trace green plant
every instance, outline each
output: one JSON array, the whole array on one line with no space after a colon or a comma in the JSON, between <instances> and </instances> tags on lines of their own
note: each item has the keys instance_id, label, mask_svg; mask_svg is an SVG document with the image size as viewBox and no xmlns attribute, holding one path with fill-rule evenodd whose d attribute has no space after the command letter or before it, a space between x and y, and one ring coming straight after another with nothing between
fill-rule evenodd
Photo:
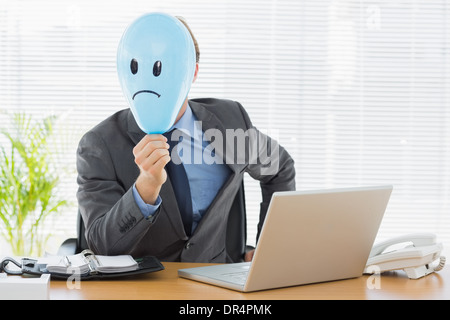
<instances>
[{"instance_id":1,"label":"green plant","mask_svg":"<svg viewBox=\"0 0 450 320\"><path fill-rule=\"evenodd\" d=\"M48 117L40 121L33 121L31 117L23 114L13 114L12 119L13 127L9 132L3 128L0 132L5 138L9 145L0 146L0 220L3 225L0 229L2 235L10 245L14 255L23 256L40 256L50 235L49 233L45 234L42 229L45 219L51 214L57 213L60 207L65 205L66 201L57 199L56 190L59 180L58 174L52 164L49 148L55 117Z\"/></svg>"}]
</instances>

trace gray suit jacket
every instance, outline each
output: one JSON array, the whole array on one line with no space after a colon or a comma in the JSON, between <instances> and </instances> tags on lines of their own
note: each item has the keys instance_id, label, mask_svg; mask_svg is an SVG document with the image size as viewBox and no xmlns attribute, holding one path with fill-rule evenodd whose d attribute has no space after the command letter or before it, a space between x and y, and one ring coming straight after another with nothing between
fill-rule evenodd
<instances>
[{"instance_id":1,"label":"gray suit jacket","mask_svg":"<svg viewBox=\"0 0 450 320\"><path fill-rule=\"evenodd\" d=\"M260 231L273 191L295 190L295 173L293 161L286 151L273 140L269 140L272 147L276 145L278 161L275 174L262 174L263 164L248 159L244 161L226 161L232 173L189 239L185 233L174 193L169 178L163 185L160 192L162 203L155 215L148 219L144 218L133 197L132 187L140 172L134 161L132 149L146 135L138 127L130 110L126 109L116 113L96 126L84 135L79 144L77 152L77 164L79 189L77 195L80 211L85 224L87 244L95 253L108 255L127 254L137 257L152 255L163 261L216 262L228 262L225 245L227 217L233 200L240 186L245 172L261 182L262 194L261 212L258 228ZM241 105L235 101L212 99L193 99L188 102L195 116L202 122L203 130L214 129L226 136L226 129L255 130L247 114ZM215 150L217 155L226 158L226 151Z\"/></svg>"}]
</instances>

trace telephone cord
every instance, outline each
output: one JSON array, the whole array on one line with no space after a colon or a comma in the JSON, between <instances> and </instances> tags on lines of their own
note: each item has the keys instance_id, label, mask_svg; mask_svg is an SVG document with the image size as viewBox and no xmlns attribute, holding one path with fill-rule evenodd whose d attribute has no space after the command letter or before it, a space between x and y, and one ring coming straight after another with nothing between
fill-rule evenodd
<instances>
[{"instance_id":1,"label":"telephone cord","mask_svg":"<svg viewBox=\"0 0 450 320\"><path fill-rule=\"evenodd\" d=\"M444 256L440 256L439 264L434 268L434 272L435 270L436 272L442 270L444 268L446 260L446 257Z\"/></svg>"}]
</instances>

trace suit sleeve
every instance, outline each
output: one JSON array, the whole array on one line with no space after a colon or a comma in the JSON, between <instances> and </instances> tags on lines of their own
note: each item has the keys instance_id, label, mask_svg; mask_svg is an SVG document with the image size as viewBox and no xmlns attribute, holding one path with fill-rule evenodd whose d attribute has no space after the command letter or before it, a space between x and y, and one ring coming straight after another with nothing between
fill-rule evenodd
<instances>
[{"instance_id":1,"label":"suit sleeve","mask_svg":"<svg viewBox=\"0 0 450 320\"><path fill-rule=\"evenodd\" d=\"M273 193L279 191L291 191L295 190L295 172L294 161L286 150L274 139L264 134L253 126L247 113L242 106L238 103L249 132L249 144L248 149L250 150L249 161L246 171L252 177L260 182L262 197L262 201L260 205L260 214L257 232L257 239L258 241L261 230L268 208Z\"/></svg>"},{"instance_id":2,"label":"suit sleeve","mask_svg":"<svg viewBox=\"0 0 450 320\"><path fill-rule=\"evenodd\" d=\"M96 254L112 255L117 254L124 254L131 251L151 225L158 213L146 220L133 197L132 187L126 191L117 179L113 163L106 145L96 133L91 131L84 135L79 144L77 152L77 165L78 175L77 180L79 187L77 195L80 210L86 229L86 239L89 246Z\"/></svg>"}]
</instances>

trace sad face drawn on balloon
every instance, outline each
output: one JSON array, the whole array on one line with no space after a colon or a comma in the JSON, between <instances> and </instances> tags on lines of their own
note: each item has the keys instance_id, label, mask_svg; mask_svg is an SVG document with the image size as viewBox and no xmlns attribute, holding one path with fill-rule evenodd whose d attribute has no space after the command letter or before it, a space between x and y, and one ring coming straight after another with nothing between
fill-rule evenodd
<instances>
[{"instance_id":1,"label":"sad face drawn on balloon","mask_svg":"<svg viewBox=\"0 0 450 320\"><path fill-rule=\"evenodd\" d=\"M153 76L158 77L161 73L162 64L160 60L156 61L153 67ZM132 74L136 74L138 71L138 62L134 57L131 61L130 65L130 69ZM151 90L139 90L133 94L132 98L134 101L135 96L138 94L143 93L150 93L154 94L159 98L161 95Z\"/></svg>"},{"instance_id":2,"label":"sad face drawn on balloon","mask_svg":"<svg viewBox=\"0 0 450 320\"><path fill-rule=\"evenodd\" d=\"M176 18L166 14L158 13L151 13L140 17L132 23L125 31L119 44L117 55L117 67L120 85L138 125L144 133L164 133L173 125L190 89L194 76L196 67L195 50L192 38L186 27Z\"/></svg>"}]
</instances>

